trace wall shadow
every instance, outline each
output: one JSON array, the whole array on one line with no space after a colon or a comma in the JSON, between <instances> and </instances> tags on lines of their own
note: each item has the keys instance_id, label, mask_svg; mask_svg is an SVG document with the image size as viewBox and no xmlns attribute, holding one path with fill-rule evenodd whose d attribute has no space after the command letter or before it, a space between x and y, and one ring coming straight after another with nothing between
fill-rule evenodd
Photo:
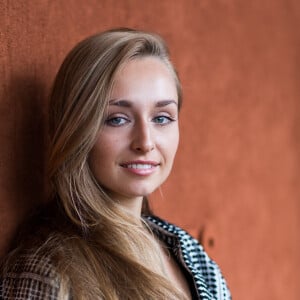
<instances>
[{"instance_id":1,"label":"wall shadow","mask_svg":"<svg viewBox=\"0 0 300 300\"><path fill-rule=\"evenodd\" d=\"M20 200L25 202L25 206L42 201L44 197L44 170L46 135L46 109L47 105L46 100L44 84L36 78L17 75L12 78L11 87L18 87L13 94L12 102L16 104L16 123L16 137L15 141L16 157L16 170L17 178L16 185L20 192Z\"/></svg>"},{"instance_id":2,"label":"wall shadow","mask_svg":"<svg viewBox=\"0 0 300 300\"><path fill-rule=\"evenodd\" d=\"M1 253L5 253L8 246L15 231L18 226L36 205L44 200L45 196L45 182L44 167L46 143L46 118L47 104L45 92L45 86L38 75L33 76L29 76L22 74L13 74L10 81L7 86L5 101L11 106L10 111L14 113L9 117L11 133L8 142L7 151L12 151L11 156L11 161L7 162L6 166L7 170L12 176L10 186L10 192L6 199L2 199L2 201L9 201L6 206L9 211L2 212L8 224L2 224L3 237Z\"/></svg>"}]
</instances>

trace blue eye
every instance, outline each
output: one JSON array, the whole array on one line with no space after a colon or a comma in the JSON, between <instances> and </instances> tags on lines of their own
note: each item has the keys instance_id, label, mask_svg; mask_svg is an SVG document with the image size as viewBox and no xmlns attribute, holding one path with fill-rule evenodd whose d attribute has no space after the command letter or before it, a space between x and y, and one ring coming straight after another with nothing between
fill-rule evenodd
<instances>
[{"instance_id":1,"label":"blue eye","mask_svg":"<svg viewBox=\"0 0 300 300\"><path fill-rule=\"evenodd\" d=\"M122 117L114 117L107 119L105 122L107 125L116 127L121 126L127 123L129 121L126 118Z\"/></svg>"},{"instance_id":2,"label":"blue eye","mask_svg":"<svg viewBox=\"0 0 300 300\"><path fill-rule=\"evenodd\" d=\"M175 121L171 118L166 116L158 116L154 118L153 121L158 124L163 125L167 124L173 121Z\"/></svg>"}]
</instances>

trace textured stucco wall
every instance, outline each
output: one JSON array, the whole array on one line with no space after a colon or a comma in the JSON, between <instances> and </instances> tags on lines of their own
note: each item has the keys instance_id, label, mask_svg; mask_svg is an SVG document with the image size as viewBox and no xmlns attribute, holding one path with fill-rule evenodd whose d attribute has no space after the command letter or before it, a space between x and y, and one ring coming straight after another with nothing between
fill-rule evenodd
<instances>
[{"instance_id":1,"label":"textured stucco wall","mask_svg":"<svg viewBox=\"0 0 300 300\"><path fill-rule=\"evenodd\" d=\"M151 198L158 214L184 227L201 240L209 253L219 263L231 288L234 299L286 299L295 300L299 298L300 258L300 203L300 141L300 67L300 3L295 0L234 1L210 0L174 0L72 1L0 1L0 236L0 253L4 254L14 228L30 206L43 198L43 161L45 154L47 101L46 96L56 71L64 56L76 42L90 34L117 26L134 27L158 32L166 38L182 81L184 92L184 105L181 115L181 143L173 173L168 182Z\"/></svg>"}]
</instances>

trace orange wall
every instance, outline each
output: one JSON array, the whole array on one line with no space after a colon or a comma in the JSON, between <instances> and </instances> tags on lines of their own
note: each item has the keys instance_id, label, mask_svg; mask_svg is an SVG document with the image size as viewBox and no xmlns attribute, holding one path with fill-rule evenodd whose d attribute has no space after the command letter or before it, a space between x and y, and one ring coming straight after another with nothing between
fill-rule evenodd
<instances>
[{"instance_id":1,"label":"orange wall","mask_svg":"<svg viewBox=\"0 0 300 300\"><path fill-rule=\"evenodd\" d=\"M32 204L43 198L43 166L47 104L46 96L55 73L65 55L76 42L90 34L117 26L134 27L158 32L166 38L182 81L184 92L184 107L181 114L181 143L172 177L152 199L157 213L184 227L201 240L209 253L219 263L231 288L234 299L252 300L283 299L295 300L299 298L300 258L300 221L299 186L300 170L300 65L300 3L295 0L236 1L232 0L155 0L149 1L135 0L35 1L0 1L0 8L0 205L0 253L4 254L11 235L17 223Z\"/></svg>"}]
</instances>

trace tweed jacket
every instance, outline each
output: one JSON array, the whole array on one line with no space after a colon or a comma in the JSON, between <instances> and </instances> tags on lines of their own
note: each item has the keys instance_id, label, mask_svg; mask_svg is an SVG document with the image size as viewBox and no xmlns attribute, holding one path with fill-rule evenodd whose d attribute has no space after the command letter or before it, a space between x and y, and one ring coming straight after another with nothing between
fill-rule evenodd
<instances>
[{"instance_id":1,"label":"tweed jacket","mask_svg":"<svg viewBox=\"0 0 300 300\"><path fill-rule=\"evenodd\" d=\"M230 300L231 298L229 290L218 266L208 256L201 245L186 232L180 228L165 221L157 217L152 216L150 217L145 217L145 220L158 238L165 243L171 253L180 266L188 281L191 291L192 299L211 300ZM15 264L0 279L0 299L17 300L58 300L60 292L60 283L54 267L48 257L42 257L38 256L34 253L25 253L19 256ZM69 299L73 299L70 295Z\"/></svg>"}]
</instances>

